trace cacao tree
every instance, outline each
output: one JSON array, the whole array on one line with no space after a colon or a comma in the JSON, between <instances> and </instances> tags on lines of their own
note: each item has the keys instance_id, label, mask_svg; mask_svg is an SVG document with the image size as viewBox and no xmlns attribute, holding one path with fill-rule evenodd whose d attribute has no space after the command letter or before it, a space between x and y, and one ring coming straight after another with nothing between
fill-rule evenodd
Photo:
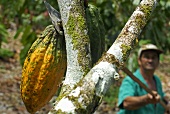
<instances>
[{"instance_id":1,"label":"cacao tree","mask_svg":"<svg viewBox=\"0 0 170 114\"><path fill-rule=\"evenodd\" d=\"M86 19L86 15L85 8L83 0L58 0L58 4L60 9L62 24L64 30L64 34L66 42L67 56L67 70L65 79L63 82L62 88L59 96L56 101L54 106L49 113L50 114L81 114L89 114L93 113L100 104L104 95L109 87L118 76L117 70L123 68L124 64L127 59L129 55L131 50L138 44L138 38L144 27L147 23L148 20L156 5L157 1L155 0L142 0L127 22L119 35L116 40L110 48L93 67L92 65L91 56L92 54L90 48L90 37L88 34L88 26Z\"/></svg>"}]
</instances>

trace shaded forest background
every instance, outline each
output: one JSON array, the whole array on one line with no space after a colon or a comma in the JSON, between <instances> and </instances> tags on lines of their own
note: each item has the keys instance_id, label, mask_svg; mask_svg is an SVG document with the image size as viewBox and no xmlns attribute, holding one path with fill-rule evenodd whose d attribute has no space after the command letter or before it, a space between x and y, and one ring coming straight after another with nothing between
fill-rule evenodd
<instances>
[{"instance_id":1,"label":"shaded forest background","mask_svg":"<svg viewBox=\"0 0 170 114\"><path fill-rule=\"evenodd\" d=\"M49 17L45 7L43 1L35 0L19 0L15 1L9 0L10 1L2 0L0 2L0 57L4 58L10 56L14 55L10 51L5 49L1 46L2 42L7 43L7 39L9 35L7 30L16 30L14 37L14 39L21 37L21 42L23 45L20 55L20 61L22 65L28 50L33 42L35 41L36 37L47 25L51 24L51 21ZM114 42L121 30L137 6L140 2L140 0L117 0L119 1L113 0L89 0L89 3L96 5L99 9L101 13L105 27L106 31L105 40L106 38L106 51L110 45ZM150 42L155 44L159 47L163 49L165 53L169 53L170 49L169 45L170 45L170 8L170 0L160 0L147 25L138 39L142 39L139 44L140 45L144 43ZM46 1L48 2L59 11L57 3L57 0L52 1Z\"/></svg>"},{"instance_id":2,"label":"shaded forest background","mask_svg":"<svg viewBox=\"0 0 170 114\"><path fill-rule=\"evenodd\" d=\"M49 17L44 4L42 0L1 0L0 3L0 78L4 78L4 76L10 76L10 79L15 79L11 82L9 82L9 86L12 86L13 81L18 85L13 88L19 88L19 84L21 73L21 69L28 50L32 44L36 40L36 36L41 33L41 31L48 25L52 23ZM161 56L161 70L157 71L161 75L161 79L166 81L165 75L169 78L170 74L168 69L170 58L169 59L170 47L170 0L160 0L149 21L147 25L142 32L140 36L140 42L132 52L127 63L127 67L133 72L137 67L136 57L139 46L146 43L151 43L155 44L159 47L164 50L164 55ZM115 40L129 18L137 6L140 2L140 0L89 0L89 3L96 5L99 9L105 26L106 32L105 38L106 42L106 51ZM118 90L121 80L115 83L110 89L104 99L104 103L114 106L114 110L116 110L117 94ZM57 0L46 0L59 11L57 3ZM0 86L3 87L8 82L0 80ZM168 88L170 84L164 82L163 84ZM1 91L3 88L0 89L0 93L3 93L5 91ZM4 95L0 94L0 98ZM122 77L125 75L121 72L122 73ZM13 72L13 75L9 74ZM8 79L7 77L4 79Z\"/></svg>"}]
</instances>

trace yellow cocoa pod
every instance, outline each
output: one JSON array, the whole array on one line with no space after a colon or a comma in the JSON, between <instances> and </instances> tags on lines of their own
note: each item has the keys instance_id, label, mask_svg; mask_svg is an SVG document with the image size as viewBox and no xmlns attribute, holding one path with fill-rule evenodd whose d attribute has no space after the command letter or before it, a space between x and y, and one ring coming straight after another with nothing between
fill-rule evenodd
<instances>
[{"instance_id":1,"label":"yellow cocoa pod","mask_svg":"<svg viewBox=\"0 0 170 114\"><path fill-rule=\"evenodd\" d=\"M22 72L21 87L21 96L24 103L29 113L34 113L44 106L45 104L49 102L49 101L56 92L58 89L66 70L67 63L66 56L66 51L64 39L61 35L57 34L55 29L53 25L49 25L44 31L43 34L39 36L39 37L33 44L28 52L28 54L25 60Z\"/></svg>"}]
</instances>

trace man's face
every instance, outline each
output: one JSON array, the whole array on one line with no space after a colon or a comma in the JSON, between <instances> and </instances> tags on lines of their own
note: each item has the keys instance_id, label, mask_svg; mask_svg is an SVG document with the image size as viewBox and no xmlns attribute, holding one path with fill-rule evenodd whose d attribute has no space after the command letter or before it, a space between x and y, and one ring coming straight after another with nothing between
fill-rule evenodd
<instances>
[{"instance_id":1,"label":"man's face","mask_svg":"<svg viewBox=\"0 0 170 114\"><path fill-rule=\"evenodd\" d=\"M141 68L143 68L145 70L153 70L154 71L157 67L159 64L159 56L157 52L152 50L146 50L148 51L143 51L141 56L138 60L138 62Z\"/></svg>"}]
</instances>

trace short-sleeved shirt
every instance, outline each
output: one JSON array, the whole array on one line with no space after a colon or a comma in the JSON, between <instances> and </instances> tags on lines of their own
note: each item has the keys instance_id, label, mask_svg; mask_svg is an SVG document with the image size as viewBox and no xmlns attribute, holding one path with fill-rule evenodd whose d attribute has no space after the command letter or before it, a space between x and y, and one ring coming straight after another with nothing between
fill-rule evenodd
<instances>
[{"instance_id":1,"label":"short-sleeved shirt","mask_svg":"<svg viewBox=\"0 0 170 114\"><path fill-rule=\"evenodd\" d=\"M123 102L126 97L131 96L141 96L147 94L147 93L138 83L134 81L128 76L126 76L122 82L122 84L119 90L118 104L120 109L121 110L117 113L120 114L164 114L164 109L160 103L155 104L157 105L151 104L149 104L142 107L138 109L134 110L127 110L123 108ZM154 77L156 84L157 91L158 93L161 97L162 98L164 97L164 93L163 92L161 82L159 78L158 78L155 74ZM148 85L141 74L139 68L134 74L136 77L148 87Z\"/></svg>"}]
</instances>

